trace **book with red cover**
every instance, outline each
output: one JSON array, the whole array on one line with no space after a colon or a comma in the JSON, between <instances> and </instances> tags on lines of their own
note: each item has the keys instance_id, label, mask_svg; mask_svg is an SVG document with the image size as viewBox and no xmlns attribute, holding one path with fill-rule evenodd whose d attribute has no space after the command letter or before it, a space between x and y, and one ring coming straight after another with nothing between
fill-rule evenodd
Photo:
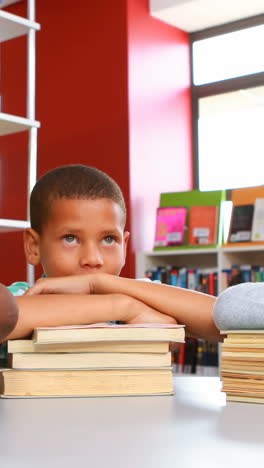
<instances>
[{"instance_id":1,"label":"book with red cover","mask_svg":"<svg viewBox=\"0 0 264 468\"><path fill-rule=\"evenodd\" d=\"M213 245L217 243L218 233L218 206L191 206L189 216L189 245Z\"/></svg>"},{"instance_id":2,"label":"book with red cover","mask_svg":"<svg viewBox=\"0 0 264 468\"><path fill-rule=\"evenodd\" d=\"M186 207L160 207L157 209L156 224L156 229L155 236L154 247L162 247L183 245L184 243L185 234L187 218L187 213L188 211Z\"/></svg>"}]
</instances>

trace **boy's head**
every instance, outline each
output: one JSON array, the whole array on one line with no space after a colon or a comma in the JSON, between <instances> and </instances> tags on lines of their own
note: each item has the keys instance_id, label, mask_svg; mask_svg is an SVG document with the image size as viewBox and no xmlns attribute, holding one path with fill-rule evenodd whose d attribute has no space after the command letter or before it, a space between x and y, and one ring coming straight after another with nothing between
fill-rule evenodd
<instances>
[{"instance_id":1,"label":"boy's head","mask_svg":"<svg viewBox=\"0 0 264 468\"><path fill-rule=\"evenodd\" d=\"M38 180L32 191L30 199L30 209L31 229L26 230L24 240L26 256L29 263L35 265L42 264L46 276L65 276L86 273L103 272L118 275L125 262L126 247L129 234L124 231L126 220L126 208L124 199L121 189L113 179L103 172L95 168L82 165L69 165L56 168L48 172Z\"/></svg>"}]
</instances>

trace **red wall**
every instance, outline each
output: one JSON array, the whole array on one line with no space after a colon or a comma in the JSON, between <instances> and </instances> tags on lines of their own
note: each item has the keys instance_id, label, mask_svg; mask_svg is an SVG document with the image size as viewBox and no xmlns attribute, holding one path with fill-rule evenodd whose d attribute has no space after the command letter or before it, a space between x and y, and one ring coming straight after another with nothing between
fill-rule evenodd
<instances>
[{"instance_id":1,"label":"red wall","mask_svg":"<svg viewBox=\"0 0 264 468\"><path fill-rule=\"evenodd\" d=\"M170 192L188 190L192 189L191 136L190 50L189 35L150 16L148 12L148 0L128 0L129 73L129 90L130 154L130 179L133 250L151 250L153 246L155 226L155 215L159 202L159 193L164 192Z\"/></svg>"},{"instance_id":2,"label":"red wall","mask_svg":"<svg viewBox=\"0 0 264 468\"><path fill-rule=\"evenodd\" d=\"M39 175L56 166L71 163L81 163L95 166L109 173L120 185L128 203L129 192L127 65L126 1L115 0L115 9L109 0L97 2L78 1L78 7L71 0L64 0L63 4L49 0L38 0L36 4L37 8L37 20L42 24L42 29L37 35L37 98L36 115L42 126L39 132L38 149ZM1 247L1 253L0 278L6 284L18 279L25 279L23 252L18 255L17 242L5 235L5 243ZM25 51L22 46L16 51L11 41L5 45L4 65L9 55L10 61L3 87L6 96L17 95L20 100L25 93L24 83L15 90L9 81L17 68L16 60L25 61ZM1 165L5 172L15 170L18 154L14 155L14 161L10 159L10 148L6 147L1 153ZM5 187L5 193L8 198L6 211L1 205L0 216L14 216L14 211L11 205L13 186L10 178ZM20 179L20 171L25 165L25 155L20 165L16 185L20 197L25 191L25 182ZM25 12L25 1L10 8L12 12L19 14ZM15 217L24 218L24 200L22 199ZM14 269L13 252L15 247L18 260ZM6 101L5 112L15 111L13 106L8 106ZM123 273L129 275L131 266L129 262ZM3 256L8 247L9 253ZM26 113L23 108L21 114Z\"/></svg>"},{"instance_id":3,"label":"red wall","mask_svg":"<svg viewBox=\"0 0 264 468\"><path fill-rule=\"evenodd\" d=\"M152 243L154 214L157 205L159 192L188 188L191 184L190 155L190 93L189 86L188 35L149 16L147 0L115 0L114 4L108 0L97 2L78 1L78 5L69 0L64 0L63 4L49 0L37 0L37 19L43 27L37 35L37 99L36 116L43 126L39 132L38 149L39 175L56 166L71 163L81 163L95 166L107 172L121 185L128 203L130 198L134 225L133 233L137 248ZM0 193L0 217L25 218L27 137L25 133L0 139L0 157L1 184ZM25 97L26 83L26 38L20 38L1 45L3 111L23 115L26 111ZM25 264L20 233L12 234L1 234L1 245L0 280L8 285L12 281L25 279ZM9 8L16 14L26 14L25 0ZM134 263L130 252L126 268L122 272L128 276L134 274Z\"/></svg>"}]
</instances>

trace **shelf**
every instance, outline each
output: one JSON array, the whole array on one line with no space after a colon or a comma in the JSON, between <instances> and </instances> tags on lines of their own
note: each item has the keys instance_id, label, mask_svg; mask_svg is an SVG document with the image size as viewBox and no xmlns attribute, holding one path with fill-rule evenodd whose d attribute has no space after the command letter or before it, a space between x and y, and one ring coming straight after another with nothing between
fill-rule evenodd
<instances>
[{"instance_id":1,"label":"shelf","mask_svg":"<svg viewBox=\"0 0 264 468\"><path fill-rule=\"evenodd\" d=\"M191 255L195 255L199 254L203 255L208 254L216 254L219 252L220 248L190 248L186 249L173 249L145 252L144 253L145 256L149 256L156 257L160 256Z\"/></svg>"},{"instance_id":2,"label":"shelf","mask_svg":"<svg viewBox=\"0 0 264 468\"><path fill-rule=\"evenodd\" d=\"M40 30L40 25L37 23L29 20L22 17L17 16L5 11L0 10L0 42L2 42L19 37L28 33L32 29L36 30Z\"/></svg>"},{"instance_id":3,"label":"shelf","mask_svg":"<svg viewBox=\"0 0 264 468\"><path fill-rule=\"evenodd\" d=\"M2 113L0 111L0 136L17 133L23 131L31 129L33 127L39 128L40 126L40 122L8 114Z\"/></svg>"},{"instance_id":4,"label":"shelf","mask_svg":"<svg viewBox=\"0 0 264 468\"><path fill-rule=\"evenodd\" d=\"M22 230L27 228L30 227L30 222L28 221L18 220L4 219L0 219L0 233L7 232Z\"/></svg>"},{"instance_id":5,"label":"shelf","mask_svg":"<svg viewBox=\"0 0 264 468\"><path fill-rule=\"evenodd\" d=\"M221 251L225 252L226 253L231 252L229 253L236 252L246 252L263 251L264 249L264 244L259 244L249 245L249 243L245 244L247 245L237 245L237 244L233 246L225 246L221 247Z\"/></svg>"}]
</instances>

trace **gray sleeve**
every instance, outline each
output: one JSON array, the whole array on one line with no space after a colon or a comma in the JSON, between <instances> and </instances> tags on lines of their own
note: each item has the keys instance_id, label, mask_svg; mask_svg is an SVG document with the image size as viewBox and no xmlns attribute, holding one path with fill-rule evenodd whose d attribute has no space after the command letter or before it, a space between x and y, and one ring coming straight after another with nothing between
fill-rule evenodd
<instances>
[{"instance_id":1,"label":"gray sleeve","mask_svg":"<svg viewBox=\"0 0 264 468\"><path fill-rule=\"evenodd\" d=\"M216 325L220 330L241 329L264 329L264 283L244 283L230 287L220 294L215 304L214 311L214 318Z\"/></svg>"}]
</instances>

